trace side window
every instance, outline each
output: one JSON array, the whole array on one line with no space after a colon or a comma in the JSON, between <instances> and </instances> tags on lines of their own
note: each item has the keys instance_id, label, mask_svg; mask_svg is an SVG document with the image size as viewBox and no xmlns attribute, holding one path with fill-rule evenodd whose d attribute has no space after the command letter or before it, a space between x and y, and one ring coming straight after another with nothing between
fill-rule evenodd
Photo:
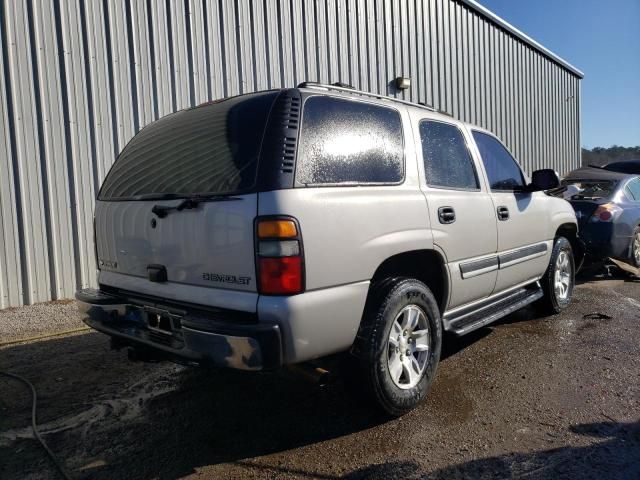
<instances>
[{"instance_id":1,"label":"side window","mask_svg":"<svg viewBox=\"0 0 640 480\"><path fill-rule=\"evenodd\" d=\"M632 201L637 201L635 196L633 192L631 190L631 183L633 182L629 182L624 188L624 191L628 199Z\"/></svg>"},{"instance_id":2,"label":"side window","mask_svg":"<svg viewBox=\"0 0 640 480\"><path fill-rule=\"evenodd\" d=\"M489 181L492 190L505 190L510 191L526 185L520 168L514 159L500 141L492 136L477 131L473 131L473 136L479 150Z\"/></svg>"},{"instance_id":3,"label":"side window","mask_svg":"<svg viewBox=\"0 0 640 480\"><path fill-rule=\"evenodd\" d=\"M326 96L316 96L305 100L296 175L297 182L308 185L337 184L395 184L404 180L404 140L400 114L396 110L372 104Z\"/></svg>"},{"instance_id":4,"label":"side window","mask_svg":"<svg viewBox=\"0 0 640 480\"><path fill-rule=\"evenodd\" d=\"M628 183L626 188L627 194L632 201L640 202L640 179L636 178Z\"/></svg>"},{"instance_id":5,"label":"side window","mask_svg":"<svg viewBox=\"0 0 640 480\"><path fill-rule=\"evenodd\" d=\"M474 165L462 133L456 126L440 122L423 120L419 125L426 181L429 186L436 187L477 190L479 187Z\"/></svg>"}]
</instances>

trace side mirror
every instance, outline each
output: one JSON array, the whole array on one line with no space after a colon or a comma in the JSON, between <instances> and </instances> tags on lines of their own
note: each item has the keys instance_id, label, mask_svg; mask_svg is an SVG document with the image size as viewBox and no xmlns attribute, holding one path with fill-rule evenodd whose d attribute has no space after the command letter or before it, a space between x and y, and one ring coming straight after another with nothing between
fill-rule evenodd
<instances>
[{"instance_id":1,"label":"side mirror","mask_svg":"<svg viewBox=\"0 0 640 480\"><path fill-rule=\"evenodd\" d=\"M531 178L532 180L529 186L528 190L533 191L541 191L554 189L560 187L560 180L558 174L552 169L541 169L533 172Z\"/></svg>"}]
</instances>

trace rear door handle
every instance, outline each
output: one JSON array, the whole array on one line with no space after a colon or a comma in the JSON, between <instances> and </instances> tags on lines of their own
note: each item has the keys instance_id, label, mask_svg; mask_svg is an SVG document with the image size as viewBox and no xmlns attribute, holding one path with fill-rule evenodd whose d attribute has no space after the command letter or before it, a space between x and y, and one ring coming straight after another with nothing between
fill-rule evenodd
<instances>
[{"instance_id":1,"label":"rear door handle","mask_svg":"<svg viewBox=\"0 0 640 480\"><path fill-rule=\"evenodd\" d=\"M453 207L447 206L443 206L438 209L438 215L440 223L445 224L450 224L455 222L456 218L455 211Z\"/></svg>"},{"instance_id":2,"label":"rear door handle","mask_svg":"<svg viewBox=\"0 0 640 480\"><path fill-rule=\"evenodd\" d=\"M509 219L509 211L507 207L505 206L499 206L497 209L498 220L505 221Z\"/></svg>"}]
</instances>

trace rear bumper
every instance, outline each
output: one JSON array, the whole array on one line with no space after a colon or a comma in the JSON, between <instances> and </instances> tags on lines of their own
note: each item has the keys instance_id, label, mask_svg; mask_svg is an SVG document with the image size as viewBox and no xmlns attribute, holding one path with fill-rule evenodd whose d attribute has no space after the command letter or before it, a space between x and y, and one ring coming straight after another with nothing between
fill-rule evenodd
<instances>
[{"instance_id":1,"label":"rear bumper","mask_svg":"<svg viewBox=\"0 0 640 480\"><path fill-rule=\"evenodd\" d=\"M615 223L605 224L598 223L584 225L581 229L579 235L586 245L587 259L588 262L596 262L611 257L622 259L628 259L630 254L631 234L625 226L619 226Z\"/></svg>"},{"instance_id":2,"label":"rear bumper","mask_svg":"<svg viewBox=\"0 0 640 480\"><path fill-rule=\"evenodd\" d=\"M86 289L76 293L83 319L87 325L118 340L120 344L149 349L162 353L169 359L180 361L246 370L271 370L282 366L282 346L280 328L277 324L238 324L225 322L202 314L178 314L152 305L148 306L94 289ZM173 326L171 333L151 326L147 316L158 314L173 318L169 322Z\"/></svg>"}]
</instances>

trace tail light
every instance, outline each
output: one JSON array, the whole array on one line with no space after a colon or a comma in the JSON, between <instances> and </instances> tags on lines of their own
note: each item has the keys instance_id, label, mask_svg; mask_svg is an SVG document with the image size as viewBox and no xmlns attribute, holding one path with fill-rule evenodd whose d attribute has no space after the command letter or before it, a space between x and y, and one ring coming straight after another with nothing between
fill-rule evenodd
<instances>
[{"instance_id":1,"label":"tail light","mask_svg":"<svg viewBox=\"0 0 640 480\"><path fill-rule=\"evenodd\" d=\"M608 203L599 206L590 218L588 222L597 223L608 223L613 221L618 215L623 210L614 204Z\"/></svg>"},{"instance_id":2,"label":"tail light","mask_svg":"<svg viewBox=\"0 0 640 480\"><path fill-rule=\"evenodd\" d=\"M259 280L258 285L260 294L279 295L290 295L300 293L304 290L304 266L302 244L299 227L296 221L290 218L268 218L258 218L256 222L256 264Z\"/></svg>"}]
</instances>

